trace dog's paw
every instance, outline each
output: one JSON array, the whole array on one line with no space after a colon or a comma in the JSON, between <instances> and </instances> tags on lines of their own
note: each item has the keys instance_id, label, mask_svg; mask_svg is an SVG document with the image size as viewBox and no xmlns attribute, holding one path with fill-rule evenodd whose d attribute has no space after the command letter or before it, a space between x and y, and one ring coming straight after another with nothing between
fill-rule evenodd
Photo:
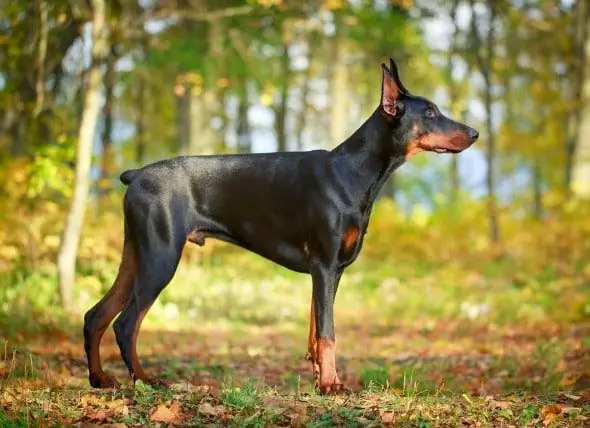
<instances>
[{"instance_id":1,"label":"dog's paw","mask_svg":"<svg viewBox=\"0 0 590 428\"><path fill-rule=\"evenodd\" d=\"M313 378L314 376L315 388L317 389L319 388L320 372L320 367L319 365L312 355L312 354L308 352L305 357L305 359L311 362L312 368Z\"/></svg>"},{"instance_id":2,"label":"dog's paw","mask_svg":"<svg viewBox=\"0 0 590 428\"><path fill-rule=\"evenodd\" d=\"M114 388L120 388L121 384L113 377L106 374L107 373L97 374L89 374L89 382L92 387L97 388L105 389Z\"/></svg>"},{"instance_id":3,"label":"dog's paw","mask_svg":"<svg viewBox=\"0 0 590 428\"><path fill-rule=\"evenodd\" d=\"M345 387L339 380L335 380L334 382L330 382L320 383L318 387L318 391L320 395L347 395L351 393L351 390Z\"/></svg>"}]
</instances>

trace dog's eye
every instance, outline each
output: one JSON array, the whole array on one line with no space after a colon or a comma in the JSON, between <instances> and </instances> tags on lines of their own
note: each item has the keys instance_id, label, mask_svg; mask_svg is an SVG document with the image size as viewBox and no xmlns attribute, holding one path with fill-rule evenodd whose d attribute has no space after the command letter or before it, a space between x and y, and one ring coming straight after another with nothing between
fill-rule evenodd
<instances>
[{"instance_id":1,"label":"dog's eye","mask_svg":"<svg viewBox=\"0 0 590 428\"><path fill-rule=\"evenodd\" d=\"M430 107L426 109L425 116L428 118L434 118L435 116L435 110Z\"/></svg>"}]
</instances>

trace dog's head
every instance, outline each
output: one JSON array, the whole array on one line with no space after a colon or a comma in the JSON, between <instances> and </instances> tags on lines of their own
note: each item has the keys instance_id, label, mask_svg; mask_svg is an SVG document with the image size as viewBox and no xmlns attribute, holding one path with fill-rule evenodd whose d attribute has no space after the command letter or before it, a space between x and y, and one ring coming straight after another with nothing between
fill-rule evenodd
<instances>
[{"instance_id":1,"label":"dog's head","mask_svg":"<svg viewBox=\"0 0 590 428\"><path fill-rule=\"evenodd\" d=\"M406 159L422 151L427 151L439 153L458 153L468 148L478 139L479 133L474 129L462 123L453 120L442 114L436 105L428 99L413 95L405 88L400 79L397 67L394 61L390 58L390 68L382 64L383 73L381 102L379 107L387 119L395 123L396 134L404 147Z\"/></svg>"}]
</instances>

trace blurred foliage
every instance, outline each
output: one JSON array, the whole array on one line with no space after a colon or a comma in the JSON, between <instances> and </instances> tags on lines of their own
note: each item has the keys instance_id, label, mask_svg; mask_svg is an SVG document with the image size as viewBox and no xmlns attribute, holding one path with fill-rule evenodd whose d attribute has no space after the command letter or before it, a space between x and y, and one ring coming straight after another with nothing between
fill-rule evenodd
<instances>
[{"instance_id":1,"label":"blurred foliage","mask_svg":"<svg viewBox=\"0 0 590 428\"><path fill-rule=\"evenodd\" d=\"M361 299L367 307L380 307L375 319L431 318L440 320L461 317L491 319L497 322L542 320L549 316L555 320L572 321L586 319L590 314L589 294L586 285L590 279L590 225L586 220L590 214L590 204L577 202L555 208L550 219L539 221L527 217L513 218L508 210L502 213L501 223L505 230L507 251L500 255L488 244L484 204L466 200L452 210L442 208L433 213L418 209L406 214L389 200L382 200L376 204L361 257L345 274L339 297L339 311L346 313ZM275 322L303 322L308 313L310 285L307 276L287 271L257 256L225 243L209 240L203 248L188 244L176 276L151 310L146 325L175 322L178 328L197 319L264 324ZM56 278L53 265L56 256L59 228L54 219L60 216L40 204L34 216L12 220L11 233L3 228L0 243L2 274L1 311L40 311L58 304ZM102 202L112 208L107 214L91 214L80 249L76 295L80 314L110 288L120 259L122 228L119 212L120 196ZM30 233L35 224L40 250L30 253L31 240L9 240L18 226Z\"/></svg>"},{"instance_id":2,"label":"blurred foliage","mask_svg":"<svg viewBox=\"0 0 590 428\"><path fill-rule=\"evenodd\" d=\"M215 109L202 108L203 123L223 135L218 152L237 151L238 128L255 135L286 133L289 149L297 133L303 135L307 146L331 147L338 142L329 141L335 65L348 68L344 91L351 102L344 122L355 128L376 105L379 95L379 63L395 57L406 85L412 92L440 100L441 108L482 129L481 105L485 95L474 42L468 23L474 9L479 20L487 10L484 1L347 1L229 0L193 2L107 2L111 54L116 60L113 104L102 111L95 138L94 183L78 259L77 297L82 312L110 287L119 261L122 239L121 186L117 179L121 170L181 152L182 120L194 106L206 106L211 98L219 104ZM588 293L583 287L590 277L590 204L585 200L567 197L569 122L581 105L576 95L580 83L573 77L579 68L574 21L577 1L496 1L498 8L491 91L498 142L498 180L504 189L499 218L503 239L501 249L489 246L488 204L460 182L459 198L450 204L448 157L419 155L395 174L394 198L383 197L375 207L360 260L343 279L359 285L348 297L370 292L377 301L391 294L406 300L406 307L391 300L391 312L418 311L446 316L477 311L466 298L495 300L507 316L523 312L533 317L536 310L578 319L589 316ZM74 179L75 142L88 64L82 37L91 16L82 2L14 1L0 5L0 312L52 309L57 304L55 262ZM150 312L165 318L175 311L259 322L306 312L309 287L292 285L310 281L232 246L211 241L203 248L188 247L175 283ZM454 52L449 52L447 30L436 33L441 39L427 41L425 34L436 18L448 22L454 4L458 17ZM101 157L108 143L113 154L110 176L102 178ZM297 288L299 300L279 315L275 307ZM283 98L287 98L285 130L277 126ZM426 291L440 297L435 304L419 298ZM469 150L485 158L485 141ZM112 135L104 135L107 115L114 123ZM387 291L399 276L410 283ZM457 88L454 103L448 101L449 86ZM111 183L111 189L98 193L98 183ZM449 78L446 65L449 55L454 66ZM236 111L245 106L246 125ZM510 184L526 175L523 187ZM459 166L470 166L466 157L459 157Z\"/></svg>"}]
</instances>

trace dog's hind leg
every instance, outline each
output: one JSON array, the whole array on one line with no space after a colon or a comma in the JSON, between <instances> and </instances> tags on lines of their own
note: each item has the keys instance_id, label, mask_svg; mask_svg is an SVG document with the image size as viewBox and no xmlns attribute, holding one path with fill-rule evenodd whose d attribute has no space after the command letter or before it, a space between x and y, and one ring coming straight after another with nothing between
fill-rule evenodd
<instances>
[{"instance_id":1,"label":"dog's hind leg","mask_svg":"<svg viewBox=\"0 0 590 428\"><path fill-rule=\"evenodd\" d=\"M160 246L161 242L154 246L140 246L137 280L135 284L131 298L123 311L114 324L114 329L123 360L127 366L131 377L134 382L138 379L150 384L165 384L149 378L144 372L138 359L136 346L137 338L143 319L154 302L173 277L179 262L184 242L174 245Z\"/></svg>"},{"instance_id":2,"label":"dog's hind leg","mask_svg":"<svg viewBox=\"0 0 590 428\"><path fill-rule=\"evenodd\" d=\"M126 236L121 260L117 276L112 287L100 301L85 314L84 321L84 346L88 361L89 381L92 387L101 388L118 387L119 383L115 379L104 372L101 364L99 347L105 330L113 319L123 308L130 297L135 279L137 266L136 259L132 246L127 236Z\"/></svg>"}]
</instances>

